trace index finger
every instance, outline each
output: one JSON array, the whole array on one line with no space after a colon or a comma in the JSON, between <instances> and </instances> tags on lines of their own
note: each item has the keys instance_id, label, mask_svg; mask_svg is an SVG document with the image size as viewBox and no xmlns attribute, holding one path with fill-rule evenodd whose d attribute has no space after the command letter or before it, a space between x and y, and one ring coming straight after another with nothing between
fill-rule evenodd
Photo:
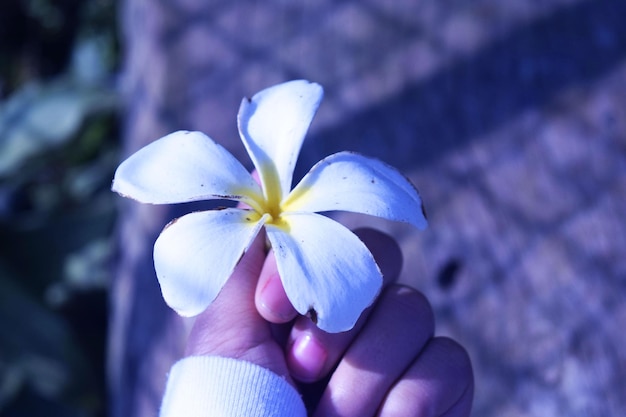
<instances>
[{"instance_id":1,"label":"index finger","mask_svg":"<svg viewBox=\"0 0 626 417\"><path fill-rule=\"evenodd\" d=\"M294 319L298 314L291 304L284 290L272 251L270 251L260 275L255 295L255 302L260 315L271 323L279 324L288 322ZM361 228L353 232L366 244L373 255L383 275L383 288L397 280L402 267L402 254L395 240L386 234L376 230L367 228Z\"/></svg>"},{"instance_id":2,"label":"index finger","mask_svg":"<svg viewBox=\"0 0 626 417\"><path fill-rule=\"evenodd\" d=\"M364 311L354 328L349 331L341 333L327 333L319 329L312 321L305 317L299 318L295 323L290 336L287 351L287 359L292 375L301 382L313 382L328 374L338 361L366 322L373 306ZM389 236L381 232L371 229L360 229L355 232L366 244L374 256L383 274L384 288L396 281L401 270L402 262L402 256L398 244Z\"/></svg>"}]
</instances>

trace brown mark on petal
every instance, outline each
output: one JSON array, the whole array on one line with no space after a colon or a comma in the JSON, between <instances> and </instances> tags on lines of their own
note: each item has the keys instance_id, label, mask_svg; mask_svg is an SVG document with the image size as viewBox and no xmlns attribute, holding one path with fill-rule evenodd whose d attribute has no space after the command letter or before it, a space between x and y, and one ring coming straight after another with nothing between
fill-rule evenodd
<instances>
[{"instance_id":1,"label":"brown mark on petal","mask_svg":"<svg viewBox=\"0 0 626 417\"><path fill-rule=\"evenodd\" d=\"M318 320L318 316L317 313L313 307L311 307L308 311L306 315L308 317L309 317L314 324L317 324Z\"/></svg>"},{"instance_id":2,"label":"brown mark on petal","mask_svg":"<svg viewBox=\"0 0 626 417\"><path fill-rule=\"evenodd\" d=\"M216 198L228 200L237 200L242 198L242 196L240 195L219 195L217 194L213 196L217 197Z\"/></svg>"},{"instance_id":3,"label":"brown mark on petal","mask_svg":"<svg viewBox=\"0 0 626 417\"><path fill-rule=\"evenodd\" d=\"M172 220L164 226L163 231L164 231L175 224L179 219L180 218L175 218Z\"/></svg>"}]
</instances>

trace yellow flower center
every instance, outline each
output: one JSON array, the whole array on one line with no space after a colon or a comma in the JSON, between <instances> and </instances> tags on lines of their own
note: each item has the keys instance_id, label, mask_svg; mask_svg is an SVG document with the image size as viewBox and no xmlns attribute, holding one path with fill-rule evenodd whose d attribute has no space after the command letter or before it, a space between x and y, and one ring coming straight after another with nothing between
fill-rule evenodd
<instances>
[{"instance_id":1,"label":"yellow flower center","mask_svg":"<svg viewBox=\"0 0 626 417\"><path fill-rule=\"evenodd\" d=\"M269 224L283 228L287 227L286 222L280 217L283 212L281 207L282 193L281 185L279 179L278 174L274 166L268 164L259 170L260 181L263 189L263 195L252 199L249 204L252 208L259 216L268 215L269 217L265 224Z\"/></svg>"}]
</instances>

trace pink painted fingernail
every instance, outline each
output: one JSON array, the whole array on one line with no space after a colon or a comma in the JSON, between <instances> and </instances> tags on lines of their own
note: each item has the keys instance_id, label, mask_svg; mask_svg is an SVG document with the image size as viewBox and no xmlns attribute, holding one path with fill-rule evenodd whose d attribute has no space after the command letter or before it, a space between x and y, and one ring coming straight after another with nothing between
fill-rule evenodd
<instances>
[{"instance_id":1,"label":"pink painted fingernail","mask_svg":"<svg viewBox=\"0 0 626 417\"><path fill-rule=\"evenodd\" d=\"M289 349L288 358L289 365L293 375L297 379L303 382L313 382L320 378L325 365L328 353L322 344L311 335L306 333L301 335L297 338Z\"/></svg>"},{"instance_id":2,"label":"pink painted fingernail","mask_svg":"<svg viewBox=\"0 0 626 417\"><path fill-rule=\"evenodd\" d=\"M261 291L262 297L261 305L268 313L284 322L292 319L295 315L295 310L291 304L285 292L279 277L275 276L270 278L262 289Z\"/></svg>"}]
</instances>

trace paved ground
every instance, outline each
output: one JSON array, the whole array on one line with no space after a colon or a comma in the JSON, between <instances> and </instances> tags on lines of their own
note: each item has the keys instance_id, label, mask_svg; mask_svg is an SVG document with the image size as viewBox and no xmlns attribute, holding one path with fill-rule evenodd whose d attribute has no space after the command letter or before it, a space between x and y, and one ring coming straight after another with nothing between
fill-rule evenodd
<instances>
[{"instance_id":1,"label":"paved ground","mask_svg":"<svg viewBox=\"0 0 626 417\"><path fill-rule=\"evenodd\" d=\"M622 329L626 323L626 107L626 3L615 0L556 0L533 2L522 0L318 1L269 1L127 0L125 12L129 56L123 84L129 101L127 134L130 149L178 128L203 130L245 159L235 128L235 117L240 99L276 82L303 77L323 83L327 93L301 157L300 174L326 154L346 148L379 157L409 173L423 195L432 226L419 235L400 226L344 215L347 224L373 224L399 237L407 259L402 278L426 293L436 309L439 332L459 339L470 351L478 378L474 416L614 416L626 414L626 338ZM185 333L184 324L163 306L151 268L151 242L171 214L166 210L128 205L120 231L124 241L120 272L115 283L111 356L115 416L153 415L168 366L178 353Z\"/></svg>"}]
</instances>

